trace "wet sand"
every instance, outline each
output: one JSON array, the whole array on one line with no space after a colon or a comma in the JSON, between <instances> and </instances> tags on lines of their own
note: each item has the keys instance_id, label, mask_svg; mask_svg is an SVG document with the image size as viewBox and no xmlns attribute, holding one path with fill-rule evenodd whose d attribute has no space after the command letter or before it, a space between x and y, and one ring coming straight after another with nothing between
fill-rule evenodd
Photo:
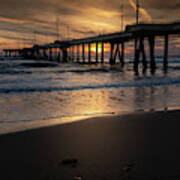
<instances>
[{"instance_id":1,"label":"wet sand","mask_svg":"<svg viewBox=\"0 0 180 180\"><path fill-rule=\"evenodd\" d=\"M142 112L128 115L102 117L88 119L88 120L75 123L56 126L12 134L4 135L0 136L0 179L5 180L55 180L111 180L142 179L147 180L151 179L174 180L180 179L180 111L170 111L168 112L150 112L146 113Z\"/></svg>"}]
</instances>

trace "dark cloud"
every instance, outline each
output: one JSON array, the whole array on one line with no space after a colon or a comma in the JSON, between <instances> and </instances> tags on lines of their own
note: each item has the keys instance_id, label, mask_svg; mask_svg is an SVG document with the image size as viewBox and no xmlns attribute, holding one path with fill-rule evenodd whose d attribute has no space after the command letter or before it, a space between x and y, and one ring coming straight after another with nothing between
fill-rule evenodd
<instances>
[{"instance_id":1,"label":"dark cloud","mask_svg":"<svg viewBox=\"0 0 180 180\"><path fill-rule=\"evenodd\" d=\"M0 35L0 39L1 38L12 40L23 41L31 42L32 44L33 40L34 39L29 39L25 38L12 36Z\"/></svg>"},{"instance_id":2,"label":"dark cloud","mask_svg":"<svg viewBox=\"0 0 180 180\"><path fill-rule=\"evenodd\" d=\"M179 11L180 7L180 1L178 0L172 0L174 1L166 0L161 1L163 0L152 0L150 1L145 1L147 2L143 3L147 5L147 7L155 9L159 9L157 10L164 12L167 10L173 10L173 11L178 9Z\"/></svg>"}]
</instances>

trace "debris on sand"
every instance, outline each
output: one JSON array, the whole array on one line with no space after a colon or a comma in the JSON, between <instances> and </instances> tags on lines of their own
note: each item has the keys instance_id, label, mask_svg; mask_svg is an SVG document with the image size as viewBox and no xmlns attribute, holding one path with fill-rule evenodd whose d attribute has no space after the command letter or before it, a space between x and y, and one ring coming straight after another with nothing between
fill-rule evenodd
<instances>
[{"instance_id":1,"label":"debris on sand","mask_svg":"<svg viewBox=\"0 0 180 180\"><path fill-rule=\"evenodd\" d=\"M81 176L78 176L74 177L74 180L82 180L82 177Z\"/></svg>"},{"instance_id":2,"label":"debris on sand","mask_svg":"<svg viewBox=\"0 0 180 180\"><path fill-rule=\"evenodd\" d=\"M76 159L64 159L63 161L59 163L59 165L68 166L76 167L76 166L78 162L78 160Z\"/></svg>"}]
</instances>

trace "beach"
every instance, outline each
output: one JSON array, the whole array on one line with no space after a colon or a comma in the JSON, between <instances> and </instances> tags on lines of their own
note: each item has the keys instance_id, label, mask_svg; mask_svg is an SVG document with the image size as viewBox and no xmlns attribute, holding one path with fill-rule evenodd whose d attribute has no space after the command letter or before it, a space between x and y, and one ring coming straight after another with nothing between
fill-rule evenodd
<instances>
[{"instance_id":1,"label":"beach","mask_svg":"<svg viewBox=\"0 0 180 180\"><path fill-rule=\"evenodd\" d=\"M169 1L155 0L143 1L137 0L107 1L101 0L95 1L89 0L77 1L71 0L67 1L63 0L7 0L1 3L0 23L1 27L0 56L0 180L180 180L180 51L180 19L178 15L180 11L180 0Z\"/></svg>"},{"instance_id":2,"label":"beach","mask_svg":"<svg viewBox=\"0 0 180 180\"><path fill-rule=\"evenodd\" d=\"M79 179L91 180L138 179L158 179L169 180L180 179L180 144L179 140L180 134L180 123L179 119L180 115L180 111L161 111L157 112L140 112L123 115L116 115L90 118L83 121L72 123L37 129L21 132L4 135L0 135L0 170L0 179L7 180L12 180L16 179L21 180L59 180L57 179L66 180L81 180Z\"/></svg>"},{"instance_id":3,"label":"beach","mask_svg":"<svg viewBox=\"0 0 180 180\"><path fill-rule=\"evenodd\" d=\"M136 75L133 71L133 64L127 63L125 69L121 70L118 64L114 67L107 64L101 65L81 65L73 63L67 64L60 64L53 62L40 61L38 66L36 60L8 60L0 63L0 137L0 179L5 180L117 180L156 180L175 180L180 179L180 154L179 132L180 124L179 120L180 114L180 97L179 62L172 58L169 64L168 74L164 74L161 69L162 65L162 61L159 62L155 76L148 71L146 75L142 74Z\"/></svg>"}]
</instances>

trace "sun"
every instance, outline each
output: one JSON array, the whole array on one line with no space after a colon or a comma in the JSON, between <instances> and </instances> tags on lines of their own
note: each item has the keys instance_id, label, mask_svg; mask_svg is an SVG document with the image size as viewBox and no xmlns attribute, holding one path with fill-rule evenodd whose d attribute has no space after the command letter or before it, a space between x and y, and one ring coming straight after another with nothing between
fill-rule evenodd
<instances>
[{"instance_id":1,"label":"sun","mask_svg":"<svg viewBox=\"0 0 180 180\"><path fill-rule=\"evenodd\" d=\"M91 51L92 53L96 53L96 44L92 44L91 47ZM98 45L98 54L102 53L102 47L100 42ZM104 52L109 52L109 49L105 43L104 46ZM88 52L88 49L87 50Z\"/></svg>"}]
</instances>

